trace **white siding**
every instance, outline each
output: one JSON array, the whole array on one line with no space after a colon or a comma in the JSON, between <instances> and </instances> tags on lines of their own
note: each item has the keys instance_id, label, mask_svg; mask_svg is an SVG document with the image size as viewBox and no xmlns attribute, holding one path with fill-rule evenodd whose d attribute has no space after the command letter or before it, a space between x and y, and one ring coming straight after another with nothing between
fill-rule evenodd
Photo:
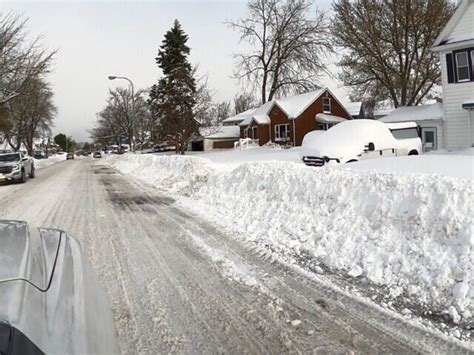
<instances>
[{"instance_id":1,"label":"white siding","mask_svg":"<svg viewBox=\"0 0 474 355\"><path fill-rule=\"evenodd\" d=\"M453 29L448 37L448 38L456 40L462 40L470 38L470 39L474 38L474 3L470 2L469 6L461 17L459 21Z\"/></svg>"},{"instance_id":2,"label":"white siding","mask_svg":"<svg viewBox=\"0 0 474 355\"><path fill-rule=\"evenodd\" d=\"M470 147L474 143L473 136L474 122L470 121L469 111L462 109L462 103L474 99L474 82L458 83L448 84L447 80L446 61L446 54L451 51L444 51L440 53L440 62L442 70L443 102L443 109L445 121L444 130L444 140L445 148L452 150ZM463 19L458 23L461 24Z\"/></svg>"}]
</instances>

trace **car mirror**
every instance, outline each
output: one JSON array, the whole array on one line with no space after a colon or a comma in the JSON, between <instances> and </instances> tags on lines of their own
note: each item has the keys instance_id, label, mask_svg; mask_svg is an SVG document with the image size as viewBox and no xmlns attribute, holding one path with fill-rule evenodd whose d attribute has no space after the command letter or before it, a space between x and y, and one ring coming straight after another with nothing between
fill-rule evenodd
<instances>
[{"instance_id":1,"label":"car mirror","mask_svg":"<svg viewBox=\"0 0 474 355\"><path fill-rule=\"evenodd\" d=\"M375 146L373 142L369 142L371 143L367 143L369 144L365 146L365 151L375 151Z\"/></svg>"},{"instance_id":2,"label":"car mirror","mask_svg":"<svg viewBox=\"0 0 474 355\"><path fill-rule=\"evenodd\" d=\"M23 156L22 161L27 161L28 159L28 157L24 157Z\"/></svg>"}]
</instances>

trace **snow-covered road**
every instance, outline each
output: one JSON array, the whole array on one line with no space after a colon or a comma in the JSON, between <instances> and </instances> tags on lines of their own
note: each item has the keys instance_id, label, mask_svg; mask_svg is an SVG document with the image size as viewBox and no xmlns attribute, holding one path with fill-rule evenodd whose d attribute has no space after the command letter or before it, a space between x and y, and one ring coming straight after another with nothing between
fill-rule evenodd
<instances>
[{"instance_id":1,"label":"snow-covered road","mask_svg":"<svg viewBox=\"0 0 474 355\"><path fill-rule=\"evenodd\" d=\"M343 353L353 351L357 353L467 353L458 342L404 321L332 287L319 277L301 274L280 264L256 255L212 226L201 221L189 212L175 206L172 198L161 195L154 188L90 159L66 162L41 169L36 179L21 185L0 186L1 211L0 219L24 219L35 225L64 229L80 240L111 301L117 331L122 352L126 354L141 353L259 353L316 352Z\"/></svg>"}]
</instances>

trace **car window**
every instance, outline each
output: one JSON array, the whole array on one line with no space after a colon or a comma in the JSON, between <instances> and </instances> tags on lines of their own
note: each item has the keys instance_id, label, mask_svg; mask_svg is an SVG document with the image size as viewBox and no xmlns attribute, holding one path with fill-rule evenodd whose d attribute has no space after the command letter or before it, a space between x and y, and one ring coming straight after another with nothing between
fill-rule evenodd
<instances>
[{"instance_id":1,"label":"car window","mask_svg":"<svg viewBox=\"0 0 474 355\"><path fill-rule=\"evenodd\" d=\"M17 153L13 153L15 154L11 154L1 155L0 158L0 162L15 162L20 160L20 155Z\"/></svg>"},{"instance_id":2,"label":"car window","mask_svg":"<svg viewBox=\"0 0 474 355\"><path fill-rule=\"evenodd\" d=\"M413 127L409 128L401 129L392 129L391 132L395 139L406 139L419 138L419 136L417 128Z\"/></svg>"}]
</instances>

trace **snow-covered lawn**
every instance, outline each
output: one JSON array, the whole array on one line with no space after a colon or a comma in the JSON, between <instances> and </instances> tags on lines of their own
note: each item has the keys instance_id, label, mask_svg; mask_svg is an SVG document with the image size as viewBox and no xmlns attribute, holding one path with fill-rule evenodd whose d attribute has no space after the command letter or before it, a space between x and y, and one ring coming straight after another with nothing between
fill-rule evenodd
<instances>
[{"instance_id":1,"label":"snow-covered lawn","mask_svg":"<svg viewBox=\"0 0 474 355\"><path fill-rule=\"evenodd\" d=\"M388 297L395 303L420 306L439 314L446 312L455 323L472 321L474 310L474 239L473 218L474 214L473 155L434 154L412 157L378 159L330 168L311 168L299 163L298 148L287 150L265 148L257 148L243 151L230 150L190 156L126 155L107 160L119 170L147 181L168 193L174 194L182 204L209 220L213 221L233 235L288 262L295 257L308 258L349 278L366 279L371 283L388 288Z\"/></svg>"}]
</instances>

